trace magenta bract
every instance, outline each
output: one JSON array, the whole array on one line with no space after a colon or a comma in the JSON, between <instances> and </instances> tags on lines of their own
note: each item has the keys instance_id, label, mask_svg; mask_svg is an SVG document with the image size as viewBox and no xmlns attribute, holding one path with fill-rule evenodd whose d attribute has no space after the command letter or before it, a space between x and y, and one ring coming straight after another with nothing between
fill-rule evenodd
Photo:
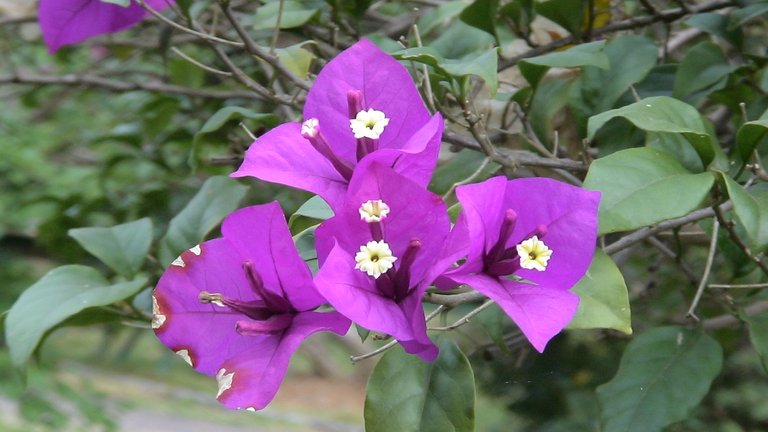
<instances>
[{"instance_id":1,"label":"magenta bract","mask_svg":"<svg viewBox=\"0 0 768 432\"><path fill-rule=\"evenodd\" d=\"M43 37L49 52L53 54L62 46L76 44L94 36L122 31L140 22L147 13L143 8L136 3L132 3L128 8L98 0L41 0L39 5L38 18ZM148 5L157 10L162 10L173 4L174 0L145 0Z\"/></svg>"},{"instance_id":2,"label":"magenta bract","mask_svg":"<svg viewBox=\"0 0 768 432\"><path fill-rule=\"evenodd\" d=\"M578 296L569 291L587 271L594 253L598 224L599 192L589 191L546 178L532 178L509 180L503 177L495 177L484 182L458 187L456 193L463 210L452 234L457 243L467 242L469 249L466 263L442 275L456 284L467 284L491 298L508 314L538 351L543 351L548 341L563 329L574 316L579 302ZM521 266L521 260L533 257L537 252L530 252L531 256L522 256L517 246L535 236L549 248L551 253L544 270Z\"/></svg>"},{"instance_id":3,"label":"magenta bract","mask_svg":"<svg viewBox=\"0 0 768 432\"><path fill-rule=\"evenodd\" d=\"M320 269L315 279L319 291L336 310L369 330L389 334L399 341L407 352L418 355L426 360L434 360L438 350L426 334L426 324L421 302L424 292L434 279L458 258L455 251L443 251L450 229L450 224L445 205L439 197L387 167L374 163L358 166L343 204L334 217L324 222L316 231L316 240ZM383 241L390 249L395 260L392 267L377 278L355 267L359 262L356 256L363 245ZM360 209L365 202L379 200L388 208L387 216L378 222L367 222L361 218ZM374 260L386 260L383 255Z\"/></svg>"},{"instance_id":4,"label":"magenta bract","mask_svg":"<svg viewBox=\"0 0 768 432\"><path fill-rule=\"evenodd\" d=\"M332 331L343 336L350 326L349 320L335 312L320 313L313 310L325 302L315 288L310 271L296 250L280 207L275 203L244 208L229 215L222 225L223 237L205 242L185 252L165 271L153 294L154 312L153 327L158 338L199 372L216 377L219 385L218 400L228 408L260 410L272 400L287 370L291 356L307 336L319 331Z\"/></svg>"},{"instance_id":5,"label":"magenta bract","mask_svg":"<svg viewBox=\"0 0 768 432\"><path fill-rule=\"evenodd\" d=\"M393 58L367 40L361 40L329 62L322 70L308 94L304 112L305 123L286 123L261 136L249 147L242 165L232 176L236 177L249 176L314 192L322 197L334 208L340 206L355 167L364 159L370 159L392 167L397 172L423 187L427 185L436 164L444 123L440 114L430 116L407 70ZM358 113L371 110L381 111L388 119L374 135L356 138L350 123Z\"/></svg>"}]
</instances>

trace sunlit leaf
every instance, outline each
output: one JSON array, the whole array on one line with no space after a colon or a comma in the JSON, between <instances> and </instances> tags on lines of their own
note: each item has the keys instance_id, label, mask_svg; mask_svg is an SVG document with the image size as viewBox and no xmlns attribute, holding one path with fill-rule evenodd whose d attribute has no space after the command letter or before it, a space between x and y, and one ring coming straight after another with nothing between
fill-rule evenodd
<instances>
[{"instance_id":1,"label":"sunlit leaf","mask_svg":"<svg viewBox=\"0 0 768 432\"><path fill-rule=\"evenodd\" d=\"M112 284L99 272L91 267L76 265L57 267L49 272L33 285L26 289L12 307L5 319L5 336L14 365L22 366L40 343L45 333L69 317L87 308L107 305L126 298L138 292L147 282L147 278L140 278L127 282Z\"/></svg>"},{"instance_id":2,"label":"sunlit leaf","mask_svg":"<svg viewBox=\"0 0 768 432\"><path fill-rule=\"evenodd\" d=\"M715 178L709 173L692 174L667 153L649 148L634 148L620 151L593 162L584 183L584 188L602 191L599 217L601 234L634 229L654 224L664 220L683 216L699 207L711 188Z\"/></svg>"},{"instance_id":3,"label":"sunlit leaf","mask_svg":"<svg viewBox=\"0 0 768 432\"><path fill-rule=\"evenodd\" d=\"M627 288L623 276L611 258L598 248L586 274L572 290L580 299L579 306L575 317L567 327L573 329L584 329L605 328L614 329L628 334L632 333L630 310Z\"/></svg>"},{"instance_id":4,"label":"sunlit leaf","mask_svg":"<svg viewBox=\"0 0 768 432\"><path fill-rule=\"evenodd\" d=\"M107 228L101 228L95 227L71 229L68 233L71 237L75 238L82 247L118 273L128 277L135 275L140 269L149 251L151 245L153 233L152 222L148 217L136 221Z\"/></svg>"}]
</instances>

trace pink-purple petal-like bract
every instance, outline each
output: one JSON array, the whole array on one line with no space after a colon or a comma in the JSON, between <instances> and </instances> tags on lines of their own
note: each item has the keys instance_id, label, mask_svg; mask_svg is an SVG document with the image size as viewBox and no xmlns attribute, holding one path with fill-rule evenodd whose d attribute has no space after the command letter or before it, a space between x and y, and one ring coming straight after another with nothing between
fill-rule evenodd
<instances>
[{"instance_id":1,"label":"pink-purple petal-like bract","mask_svg":"<svg viewBox=\"0 0 768 432\"><path fill-rule=\"evenodd\" d=\"M338 55L322 69L308 94L304 110L304 119L318 119L320 133L328 144L330 154L324 155L302 136L300 123L287 123L265 134L252 143L246 153L244 161L232 177L249 176L310 191L322 197L334 209L342 204L351 176L343 174L329 159L336 159L336 166L345 165L352 168L369 159L390 166L400 174L424 187L428 184L437 162L444 124L440 113L430 116L406 68L371 42L363 39ZM371 150L363 154L358 153L359 144L350 127L350 118L354 118L350 101L350 93L359 93L362 108L383 111L390 121Z\"/></svg>"},{"instance_id":2,"label":"pink-purple petal-like bract","mask_svg":"<svg viewBox=\"0 0 768 432\"><path fill-rule=\"evenodd\" d=\"M451 228L445 205L439 197L387 167L376 163L362 163L353 177L343 206L316 230L316 244L320 266L315 281L319 291L335 309L367 329L391 335L401 343L406 351L431 362L437 355L437 349L426 333L426 325L421 300L425 291L432 281L455 261L463 251L443 250ZM360 246L374 240L384 240L398 259L390 270L377 279L355 268L355 255ZM391 212L380 222L371 224L360 219L359 209L361 204L370 200L381 200L389 206ZM412 246L418 242L414 260L406 266L404 257L408 248ZM383 285L388 279L393 285L386 289ZM371 228L375 224L380 228Z\"/></svg>"},{"instance_id":3,"label":"pink-purple petal-like bract","mask_svg":"<svg viewBox=\"0 0 768 432\"><path fill-rule=\"evenodd\" d=\"M225 385L220 384L218 400L227 407L234 409L262 409L273 399L289 365L291 356L305 338L318 331L331 331L343 336L349 328L350 320L335 312L314 312L316 308L325 302L316 289L309 269L296 250L280 207L275 203L244 208L229 215L222 225L223 237L205 242L183 253L163 274L153 294L154 308L153 326L159 339L172 350L183 357L199 372L212 376L223 375L232 379Z\"/></svg>"},{"instance_id":4,"label":"pink-purple petal-like bract","mask_svg":"<svg viewBox=\"0 0 768 432\"><path fill-rule=\"evenodd\" d=\"M549 341L567 325L575 315L579 300L577 295L569 291L586 273L594 254L598 223L599 192L589 191L546 178L531 178L508 180L503 177L495 177L481 183L457 187L456 195L463 208L459 223L464 225L457 230L470 245L466 263L445 273L441 279L441 287L446 278L457 284L467 284L491 298L509 315L536 349L541 353ZM544 271L520 268L515 246L537 234L553 252ZM502 239L506 214L508 219L509 234ZM498 259L492 256L495 245L500 245ZM504 266L498 267L500 259L505 259Z\"/></svg>"},{"instance_id":5,"label":"pink-purple petal-like bract","mask_svg":"<svg viewBox=\"0 0 768 432\"><path fill-rule=\"evenodd\" d=\"M38 20L45 43L50 53L54 53L63 46L75 44L95 36L119 32L124 30L140 22L147 13L139 4L132 2L129 7L123 7L119 5L96 0L41 0L38 9ZM174 0L145 0L147 5L158 11L162 10L173 4Z\"/></svg>"}]
</instances>

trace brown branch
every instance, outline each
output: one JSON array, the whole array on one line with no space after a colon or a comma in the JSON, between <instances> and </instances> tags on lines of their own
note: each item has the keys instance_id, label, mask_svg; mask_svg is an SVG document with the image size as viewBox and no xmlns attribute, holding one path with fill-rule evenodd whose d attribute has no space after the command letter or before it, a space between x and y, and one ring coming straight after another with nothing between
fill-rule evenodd
<instances>
[{"instance_id":1,"label":"brown branch","mask_svg":"<svg viewBox=\"0 0 768 432\"><path fill-rule=\"evenodd\" d=\"M740 322L739 318L730 314L726 314L709 319L703 321L703 328L707 330L714 330L724 328ZM748 316L753 316L768 311L768 300L763 300L749 306L744 309L745 314Z\"/></svg>"},{"instance_id":2,"label":"brown branch","mask_svg":"<svg viewBox=\"0 0 768 432\"><path fill-rule=\"evenodd\" d=\"M733 0L716 0L697 7L690 7L686 9L680 8L674 8L661 11L655 15L636 17L609 24L593 31L592 36L596 37L624 30L630 30L650 25L659 22L670 22L681 18L689 14L694 14L722 9L739 5ZM502 60L499 64L499 71L504 70L513 66L522 59L533 57L551 52L557 49L575 42L576 38L573 36L568 36L564 38L556 40L548 44L534 48L526 52L508 59Z\"/></svg>"},{"instance_id":3,"label":"brown branch","mask_svg":"<svg viewBox=\"0 0 768 432\"><path fill-rule=\"evenodd\" d=\"M98 88L115 92L145 91L172 94L211 99L222 99L243 98L252 99L256 96L248 92L238 91L216 90L206 90L173 85L160 82L148 82L142 83L119 81L92 75L77 75L71 74L59 76L18 74L14 75L0 75L0 84L53 85Z\"/></svg>"},{"instance_id":4,"label":"brown branch","mask_svg":"<svg viewBox=\"0 0 768 432\"><path fill-rule=\"evenodd\" d=\"M715 211L711 208L705 208L693 212L685 216L664 221L656 225L638 230L605 247L604 250L607 254L612 255L662 231L680 227L687 224L715 216ZM732 202L726 202L717 207L722 210L729 210L732 206Z\"/></svg>"}]
</instances>

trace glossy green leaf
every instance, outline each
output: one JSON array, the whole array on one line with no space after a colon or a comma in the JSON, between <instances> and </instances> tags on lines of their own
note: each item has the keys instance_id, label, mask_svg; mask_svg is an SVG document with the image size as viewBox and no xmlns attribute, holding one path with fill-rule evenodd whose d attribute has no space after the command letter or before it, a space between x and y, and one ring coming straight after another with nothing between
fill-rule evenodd
<instances>
[{"instance_id":1,"label":"glossy green leaf","mask_svg":"<svg viewBox=\"0 0 768 432\"><path fill-rule=\"evenodd\" d=\"M318 267L317 254L315 246L315 237L314 233L316 228L316 224L304 230L293 236L294 243L301 258L306 262L313 274L317 273Z\"/></svg>"},{"instance_id":2,"label":"glossy green leaf","mask_svg":"<svg viewBox=\"0 0 768 432\"><path fill-rule=\"evenodd\" d=\"M467 7L467 3L462 0L456 0L452 1L444 1L435 7L424 10L422 14L419 17L417 23L419 30L422 35L426 35L447 22L451 22L456 17Z\"/></svg>"},{"instance_id":3,"label":"glossy green leaf","mask_svg":"<svg viewBox=\"0 0 768 432\"><path fill-rule=\"evenodd\" d=\"M699 207L711 188L714 178L710 173L692 174L667 153L649 148L636 148L619 151L592 163L584 183L584 188L602 191L599 215L600 225L599 230L601 234L629 230L651 225L664 220L683 216Z\"/></svg>"},{"instance_id":4,"label":"glossy green leaf","mask_svg":"<svg viewBox=\"0 0 768 432\"><path fill-rule=\"evenodd\" d=\"M645 138L645 145L651 148L661 150L670 154L688 170L695 173L700 172L704 170L701 160L696 152L683 135L673 133L655 132L647 132Z\"/></svg>"},{"instance_id":5,"label":"glossy green leaf","mask_svg":"<svg viewBox=\"0 0 768 432\"><path fill-rule=\"evenodd\" d=\"M448 338L443 338L439 345L440 353L438 359L431 363L422 361L419 357L407 354L398 346L386 353L379 361L371 375L368 382L364 416L366 432L443 432L447 431L462 432L474 431L475 412L474 408L475 390L474 377L469 361L454 343Z\"/></svg>"},{"instance_id":6,"label":"glossy green leaf","mask_svg":"<svg viewBox=\"0 0 768 432\"><path fill-rule=\"evenodd\" d=\"M556 80L549 80L542 82L536 90L531 101L529 116L533 131L542 143L549 145L553 136L553 132L552 121L555 115L563 109L568 102L570 93L574 82L573 80L560 79Z\"/></svg>"},{"instance_id":7,"label":"glossy green leaf","mask_svg":"<svg viewBox=\"0 0 768 432\"><path fill-rule=\"evenodd\" d=\"M498 60L498 50L494 48L473 58L461 60L455 60L442 58L438 52L432 48L428 47L423 47L419 48L410 48L394 54L395 58L402 60L408 60L426 64L434 67L437 72L447 77L464 77L472 75L476 76L482 79L489 88L492 96L495 96L498 86L498 74L497 70Z\"/></svg>"},{"instance_id":8,"label":"glossy green leaf","mask_svg":"<svg viewBox=\"0 0 768 432\"><path fill-rule=\"evenodd\" d=\"M460 19L467 24L473 27L477 28L495 36L496 32L495 26L499 3L499 0L475 0L461 12Z\"/></svg>"},{"instance_id":9,"label":"glossy green leaf","mask_svg":"<svg viewBox=\"0 0 768 432\"><path fill-rule=\"evenodd\" d=\"M621 117L626 119L642 130L656 132L679 133L685 136L699 155L705 167L715 158L715 151L712 144L712 139L708 132L706 127L697 110L693 106L672 98L659 96L647 98L633 104L601 113L590 118L588 124L587 138L591 140L595 134L605 123L614 118Z\"/></svg>"},{"instance_id":10,"label":"glossy green leaf","mask_svg":"<svg viewBox=\"0 0 768 432\"><path fill-rule=\"evenodd\" d=\"M316 224L333 216L335 214L324 200L318 196L313 196L299 207L289 218L288 224L292 231L301 230L305 229L309 224Z\"/></svg>"},{"instance_id":11,"label":"glossy green leaf","mask_svg":"<svg viewBox=\"0 0 768 432\"><path fill-rule=\"evenodd\" d=\"M216 176L208 179L197 193L181 212L171 220L166 234L160 243L159 252L159 257L161 264L168 265L184 250L199 244L211 230L217 226L225 216L234 211L245 194L246 188L233 179L221 176Z\"/></svg>"},{"instance_id":12,"label":"glossy green leaf","mask_svg":"<svg viewBox=\"0 0 768 432\"><path fill-rule=\"evenodd\" d=\"M573 34L580 34L583 23L585 2L581 0L534 0L534 10L539 14L555 22Z\"/></svg>"},{"instance_id":13,"label":"glossy green leaf","mask_svg":"<svg viewBox=\"0 0 768 432\"><path fill-rule=\"evenodd\" d=\"M304 42L298 44L283 48L276 49L275 52L280 62L288 69L301 78L307 78L312 61L316 56L310 51L303 47L310 42Z\"/></svg>"},{"instance_id":14,"label":"glossy green leaf","mask_svg":"<svg viewBox=\"0 0 768 432\"><path fill-rule=\"evenodd\" d=\"M258 8L253 18L254 26L254 30L274 29L278 24L278 15L279 17L279 28L284 29L296 28L302 26L315 17L319 15L320 10L316 8L312 8L308 7L299 1L285 0L283 4L282 14L279 14L280 10L280 1L274 1L266 3Z\"/></svg>"},{"instance_id":15,"label":"glossy green leaf","mask_svg":"<svg viewBox=\"0 0 768 432\"><path fill-rule=\"evenodd\" d=\"M627 288L622 274L611 258L598 248L586 274L572 290L581 300L575 317L567 327L573 329L588 329L603 328L614 329L628 334L632 334L630 307Z\"/></svg>"},{"instance_id":16,"label":"glossy green leaf","mask_svg":"<svg viewBox=\"0 0 768 432\"><path fill-rule=\"evenodd\" d=\"M99 272L91 267L76 265L68 265L53 269L34 284L25 290L10 310L5 320L5 336L14 365L22 366L33 352L47 332L71 316L87 308L107 305L126 298L138 292L147 282L147 278L141 278L127 282L112 284Z\"/></svg>"},{"instance_id":17,"label":"glossy green leaf","mask_svg":"<svg viewBox=\"0 0 768 432\"><path fill-rule=\"evenodd\" d=\"M768 313L764 313L751 316L742 313L742 319L747 323L749 331L749 337L753 347L760 357L764 370L768 373Z\"/></svg>"},{"instance_id":18,"label":"glossy green leaf","mask_svg":"<svg viewBox=\"0 0 768 432\"><path fill-rule=\"evenodd\" d=\"M135 275L140 269L149 251L151 245L153 233L152 221L148 218L144 218L136 221L107 228L92 227L72 229L67 232L86 250L121 275L128 277Z\"/></svg>"},{"instance_id":19,"label":"glossy green leaf","mask_svg":"<svg viewBox=\"0 0 768 432\"><path fill-rule=\"evenodd\" d=\"M610 67L609 60L604 51L605 45L605 41L594 42L576 45L564 51L551 53L536 57L527 58L519 62L518 65L521 73L533 87L537 86L539 82L549 68L553 67L570 68L586 66L594 66L601 69L607 69Z\"/></svg>"},{"instance_id":20,"label":"glossy green leaf","mask_svg":"<svg viewBox=\"0 0 768 432\"><path fill-rule=\"evenodd\" d=\"M696 45L689 50L678 67L673 92L673 96L680 98L688 96L695 92L705 89L722 80L735 70L736 66L731 65L719 46L706 40Z\"/></svg>"},{"instance_id":21,"label":"glossy green leaf","mask_svg":"<svg viewBox=\"0 0 768 432\"><path fill-rule=\"evenodd\" d=\"M229 122L246 119L252 120L259 125L270 126L275 126L281 121L273 114L258 113L245 108L234 106L228 106L219 110L208 119L200 130L195 134L194 141L197 142L203 139L208 135L218 131Z\"/></svg>"},{"instance_id":22,"label":"glossy green leaf","mask_svg":"<svg viewBox=\"0 0 768 432\"><path fill-rule=\"evenodd\" d=\"M750 245L754 252L759 253L768 247L768 189L763 186L756 186L746 190L732 178L721 172L720 175L725 184L727 192L733 204L733 210L740 224L744 229L748 238Z\"/></svg>"},{"instance_id":23,"label":"glossy green leaf","mask_svg":"<svg viewBox=\"0 0 768 432\"><path fill-rule=\"evenodd\" d=\"M744 164L751 159L753 152L760 142L762 142L768 132L768 118L757 120L744 123L738 130L736 137L736 143L735 148L736 154L739 158L741 163Z\"/></svg>"},{"instance_id":24,"label":"glossy green leaf","mask_svg":"<svg viewBox=\"0 0 768 432\"><path fill-rule=\"evenodd\" d=\"M429 188L432 192L442 195L446 193L455 184L463 181L475 175L473 182L479 182L485 180L500 168L500 165L494 162L488 162L483 169L478 172L487 157L482 152L467 150L463 150L455 154L452 154L450 159L443 163L439 164L435 171L430 183Z\"/></svg>"},{"instance_id":25,"label":"glossy green leaf","mask_svg":"<svg viewBox=\"0 0 768 432\"><path fill-rule=\"evenodd\" d=\"M622 357L617 374L611 381L598 387L597 392L601 406L602 430L614 432L655 432L674 422L685 419L693 408L697 406L706 394L712 382L721 370L723 354L720 345L712 338L699 330L690 330L679 327L662 327L648 330L629 343Z\"/></svg>"}]
</instances>

